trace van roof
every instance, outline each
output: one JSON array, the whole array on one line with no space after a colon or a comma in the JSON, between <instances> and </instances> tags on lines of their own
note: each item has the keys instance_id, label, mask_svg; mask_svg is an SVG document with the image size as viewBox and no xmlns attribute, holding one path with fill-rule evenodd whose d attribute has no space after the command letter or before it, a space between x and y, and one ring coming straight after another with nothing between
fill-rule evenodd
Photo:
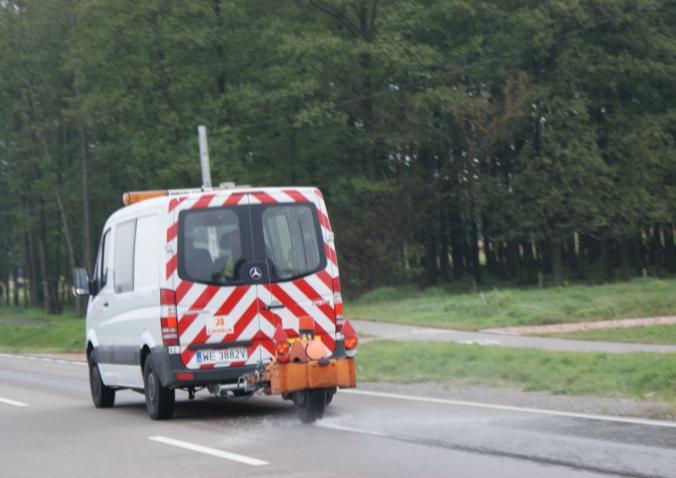
<instances>
[{"instance_id":1,"label":"van roof","mask_svg":"<svg viewBox=\"0 0 676 478\"><path fill-rule=\"evenodd\" d=\"M110 222L137 216L143 213L158 210L162 210L167 211L166 207L170 201L180 198L193 198L205 195L228 196L235 192L242 194L262 192L270 193L274 194L286 191L291 191L309 194L320 193L317 187L311 186L260 187L247 186L232 188L194 189L168 190L166 195L155 197L148 199L142 200L116 210L107 220L106 225Z\"/></svg>"}]
</instances>

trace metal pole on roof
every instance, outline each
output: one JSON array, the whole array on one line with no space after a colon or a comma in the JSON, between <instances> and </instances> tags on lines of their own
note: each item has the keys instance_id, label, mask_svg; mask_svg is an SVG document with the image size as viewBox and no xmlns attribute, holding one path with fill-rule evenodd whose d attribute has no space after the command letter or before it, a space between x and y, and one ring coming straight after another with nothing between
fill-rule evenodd
<instances>
[{"instance_id":1,"label":"metal pole on roof","mask_svg":"<svg viewBox=\"0 0 676 478\"><path fill-rule=\"evenodd\" d=\"M197 129L198 131L198 138L200 154L200 160L202 180L202 188L211 188L212 186L209 158L206 127L200 124Z\"/></svg>"}]
</instances>

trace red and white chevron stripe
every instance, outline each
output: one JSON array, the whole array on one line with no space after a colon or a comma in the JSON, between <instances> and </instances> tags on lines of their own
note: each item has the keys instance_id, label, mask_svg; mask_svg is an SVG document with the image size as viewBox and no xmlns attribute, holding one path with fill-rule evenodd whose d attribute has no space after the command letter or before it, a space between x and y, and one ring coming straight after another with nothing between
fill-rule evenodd
<instances>
[{"instance_id":1,"label":"red and white chevron stripe","mask_svg":"<svg viewBox=\"0 0 676 478\"><path fill-rule=\"evenodd\" d=\"M332 231L321 192L314 188L276 188L227 190L170 198L168 208L170 220L166 232L166 246L165 287L176 290L179 334L182 361L190 369L198 368L194 351L187 347L192 344L206 344L239 341L252 341L247 348L249 359L245 362L234 362L218 366L239 366L271 360L274 355L273 337L276 325L281 321L290 336L297 336L300 317L309 316L314 320L316 333L321 339L329 354L333 352L335 341L335 322L333 306L333 280L339 276ZM321 227L327 264L323 270L293 281L272 283L262 286L248 285L223 287L196 283L178 278L177 258L178 213L186 209L254 204L295 203L307 202L315 205ZM206 335L206 319L215 315L234 317L233 331L226 335ZM271 298L285 307L266 312L264 299ZM214 365L202 365L203 369Z\"/></svg>"}]
</instances>

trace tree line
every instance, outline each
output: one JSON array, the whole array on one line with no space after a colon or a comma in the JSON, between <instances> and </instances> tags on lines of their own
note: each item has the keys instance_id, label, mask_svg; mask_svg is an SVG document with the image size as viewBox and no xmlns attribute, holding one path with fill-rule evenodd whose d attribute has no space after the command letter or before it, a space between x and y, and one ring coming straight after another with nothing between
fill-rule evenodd
<instances>
[{"instance_id":1,"label":"tree line","mask_svg":"<svg viewBox=\"0 0 676 478\"><path fill-rule=\"evenodd\" d=\"M185 2L165 0L0 0L0 290L7 301L9 283L26 285L25 301L57 313L67 301L71 267L92 264L103 223L127 190L196 187L200 182L195 126L202 123L208 127L212 174L216 180L259 185L315 185L324 190L334 225L344 288L354 294L383 285L416 282L427 286L468 277L479 287L489 276L530 283L584 279L599 280L676 272L675 230L676 200L676 4L668 0L200 0Z\"/></svg>"}]
</instances>

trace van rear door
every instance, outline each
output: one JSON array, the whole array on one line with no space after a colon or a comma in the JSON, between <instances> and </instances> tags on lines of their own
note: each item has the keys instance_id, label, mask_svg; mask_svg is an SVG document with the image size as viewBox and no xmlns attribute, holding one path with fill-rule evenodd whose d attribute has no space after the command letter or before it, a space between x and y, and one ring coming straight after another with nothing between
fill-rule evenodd
<instances>
[{"instance_id":1,"label":"van rear door","mask_svg":"<svg viewBox=\"0 0 676 478\"><path fill-rule=\"evenodd\" d=\"M202 369L218 367L232 367L258 364L262 357L261 347L265 345L260 333L258 291L245 274L246 265L254 260L249 195L233 191L228 193L203 194L195 197L179 198L174 199L174 206L170 203L172 223L167 232L167 239L175 237L176 252L171 276L176 298L180 349L183 363L190 369Z\"/></svg>"},{"instance_id":2,"label":"van rear door","mask_svg":"<svg viewBox=\"0 0 676 478\"><path fill-rule=\"evenodd\" d=\"M274 189L251 193L250 202L254 248L257 260L268 263L268 282L258 288L261 303L261 330L264 336L270 337L269 345L263 349L264 359L271 359L272 355L265 357L266 351L273 349L272 338L276 324L280 323L289 337L298 337L303 322L312 324L315 337L319 338L326 348L327 356L334 352L336 330L334 308L333 278L337 276L335 257L328 243L333 241L321 196L318 190L312 188Z\"/></svg>"}]
</instances>

